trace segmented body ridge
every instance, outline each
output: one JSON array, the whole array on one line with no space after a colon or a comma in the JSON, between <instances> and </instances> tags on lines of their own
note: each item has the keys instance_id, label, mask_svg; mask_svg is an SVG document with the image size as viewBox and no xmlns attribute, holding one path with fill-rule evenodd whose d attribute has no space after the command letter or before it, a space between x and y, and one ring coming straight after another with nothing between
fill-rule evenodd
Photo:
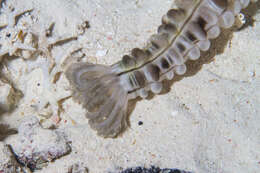
<instances>
[{"instance_id":1,"label":"segmented body ridge","mask_svg":"<svg viewBox=\"0 0 260 173\"><path fill-rule=\"evenodd\" d=\"M113 66L114 70L118 73L125 83L124 85L129 94L129 98L134 98L138 96L144 98L148 96L148 91L150 90L154 93L159 93L162 88L162 80L166 79L171 80L175 74L182 75L186 72L186 67L185 62L188 60L197 60L200 56L200 51L207 51L210 47L210 39L213 39L219 36L222 28L228 28L232 26L235 20L235 16L239 13L241 9L247 7L250 1L251 0L176 0L177 9L170 9L162 18L162 24L158 29L158 33L152 36L147 46L143 49L136 48L132 50L131 55L125 55L120 62Z\"/></svg>"}]
</instances>

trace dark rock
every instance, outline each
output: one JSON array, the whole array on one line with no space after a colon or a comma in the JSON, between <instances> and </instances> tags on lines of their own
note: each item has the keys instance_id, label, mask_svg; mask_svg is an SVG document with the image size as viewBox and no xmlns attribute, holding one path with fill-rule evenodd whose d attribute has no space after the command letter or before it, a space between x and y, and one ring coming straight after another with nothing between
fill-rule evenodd
<instances>
[{"instance_id":1,"label":"dark rock","mask_svg":"<svg viewBox=\"0 0 260 173\"><path fill-rule=\"evenodd\" d=\"M8 145L7 145L2 142L0 142L0 173L18 173L22 172L22 170L20 166L17 162Z\"/></svg>"},{"instance_id":2,"label":"dark rock","mask_svg":"<svg viewBox=\"0 0 260 173\"><path fill-rule=\"evenodd\" d=\"M137 167L133 168L129 168L119 173L193 173L191 172L185 171L177 169L166 169L168 168L162 169L158 167L152 166L151 168Z\"/></svg>"},{"instance_id":3,"label":"dark rock","mask_svg":"<svg viewBox=\"0 0 260 173\"><path fill-rule=\"evenodd\" d=\"M71 152L71 148L69 143L64 134L59 131L55 130L44 129L41 127L37 118L33 116L25 118L21 124L18 129L18 135L14 135L10 137L6 140L10 145L17 158L18 162L25 166L29 167L31 170L40 169L47 165L49 162L61 157Z\"/></svg>"}]
</instances>

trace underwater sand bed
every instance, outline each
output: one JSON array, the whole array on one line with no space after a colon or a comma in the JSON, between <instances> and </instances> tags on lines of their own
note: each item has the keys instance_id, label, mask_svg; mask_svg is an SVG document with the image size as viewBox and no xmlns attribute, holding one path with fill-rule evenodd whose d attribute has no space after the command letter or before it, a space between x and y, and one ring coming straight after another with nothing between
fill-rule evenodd
<instances>
[{"instance_id":1,"label":"underwater sand bed","mask_svg":"<svg viewBox=\"0 0 260 173\"><path fill-rule=\"evenodd\" d=\"M7 125L11 129L17 129L20 136L19 127L26 117L32 115L39 121L41 128L45 129L52 134L56 129L65 134L64 141L69 141L70 153L60 156L54 161L47 164L41 162L42 167L33 172L66 172L80 170L96 173L113 172L132 167L157 165L162 168L174 168L196 172L249 172L256 173L260 171L259 159L260 143L259 129L260 81L260 59L259 47L260 15L256 12L259 7L259 1L244 11L248 23L239 31L227 30L214 42L214 47L199 60L188 63L188 74L172 83L167 83L168 88L164 93L147 100L138 101L134 104L129 120L131 126L121 135L115 139L104 139L97 136L95 131L91 129L85 116L86 110L72 100L70 86L64 74L64 69L72 62L80 61L110 65L118 61L123 55L135 47L142 47L151 34L155 33L157 28L161 21L161 17L170 8L172 1L144 0L145 1L119 0L112 1L98 0L77 1L59 0L54 1L28 0L23 1L7 0L2 2L0 17L0 40L1 80L0 117L0 125ZM10 136L0 136L3 142L13 147L17 144L18 148L26 147L12 141L15 137L12 132ZM44 148L49 145L40 143L44 137L35 134L37 145ZM55 149L66 148L65 144ZM26 132L34 132L31 128ZM23 152L19 149L16 153Z\"/></svg>"}]
</instances>

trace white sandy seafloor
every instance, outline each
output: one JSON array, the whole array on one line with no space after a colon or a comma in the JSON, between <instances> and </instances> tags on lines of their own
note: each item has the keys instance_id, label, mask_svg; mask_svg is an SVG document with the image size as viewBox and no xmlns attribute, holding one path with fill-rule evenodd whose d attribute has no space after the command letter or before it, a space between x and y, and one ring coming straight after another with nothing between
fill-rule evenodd
<instances>
[{"instance_id":1,"label":"white sandy seafloor","mask_svg":"<svg viewBox=\"0 0 260 173\"><path fill-rule=\"evenodd\" d=\"M70 154L64 156L50 163L42 169L34 172L41 173L66 173L71 165L76 163L88 168L90 173L97 173L116 172L129 167L144 166L149 167L153 165L163 168L174 168L201 173L260 173L260 13L256 12L260 5L259 1L244 11L247 21L246 25L239 31L228 30L213 44L213 48L199 60L195 62L189 62L187 74L173 82L168 82L164 93L153 97L147 100L141 100L136 103L129 118L130 126L122 135L115 139L104 139L100 137L89 127L88 122L84 115L87 112L70 98L69 84L63 73L65 64L78 60L109 65L114 63L133 48L144 46L150 35L156 32L157 27L161 21L161 17L171 6L172 0L25 0L5 0L5 6L1 7L0 20L1 47L0 51L7 50L7 54L1 58L4 65L1 70L13 84L24 95L12 112L0 115L0 124L8 124L10 129L17 129L23 117L32 116L38 117L44 128L55 127L64 132L71 143L72 150ZM13 43L9 43L4 37L8 33L16 33L20 31L33 33L44 40L38 46L44 52L31 57L29 52L17 53ZM63 44L55 44L49 50L45 49L52 42L69 37L78 38L67 41ZM45 38L45 32L52 23L54 23L52 35ZM4 142L12 146L12 136L4 137ZM48 70L51 63L51 57L56 64L49 75ZM13 22L14 15L30 10L18 18ZM86 28L86 21L89 21L90 28ZM138 125L139 121L143 121L143 125ZM65 57L72 57L67 62ZM53 82L54 77L57 81Z\"/></svg>"}]
</instances>

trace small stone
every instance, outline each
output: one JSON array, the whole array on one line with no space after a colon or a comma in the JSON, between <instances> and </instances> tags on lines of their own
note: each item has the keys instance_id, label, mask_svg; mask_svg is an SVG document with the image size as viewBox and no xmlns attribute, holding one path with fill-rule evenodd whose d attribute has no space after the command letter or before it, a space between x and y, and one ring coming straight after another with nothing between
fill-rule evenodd
<instances>
[{"instance_id":1,"label":"small stone","mask_svg":"<svg viewBox=\"0 0 260 173\"><path fill-rule=\"evenodd\" d=\"M28 167L32 170L40 169L47 166L48 162L53 161L58 158L59 158L71 152L71 148L68 141L63 133L57 130L43 129L39 123L39 120L33 116L29 116L24 118L18 129L18 135L14 135L10 137L6 140L10 145L13 151L17 157L17 160Z\"/></svg>"},{"instance_id":2,"label":"small stone","mask_svg":"<svg viewBox=\"0 0 260 173\"><path fill-rule=\"evenodd\" d=\"M143 123L144 122L140 121L138 123L139 126L143 125Z\"/></svg>"},{"instance_id":3,"label":"small stone","mask_svg":"<svg viewBox=\"0 0 260 173\"><path fill-rule=\"evenodd\" d=\"M26 33L24 40L24 43L29 46L33 48L36 48L37 46L37 39L35 35L29 32L30 33ZM22 50L22 55L24 59L28 59L33 58L33 54L34 55L36 51L28 50Z\"/></svg>"}]
</instances>

